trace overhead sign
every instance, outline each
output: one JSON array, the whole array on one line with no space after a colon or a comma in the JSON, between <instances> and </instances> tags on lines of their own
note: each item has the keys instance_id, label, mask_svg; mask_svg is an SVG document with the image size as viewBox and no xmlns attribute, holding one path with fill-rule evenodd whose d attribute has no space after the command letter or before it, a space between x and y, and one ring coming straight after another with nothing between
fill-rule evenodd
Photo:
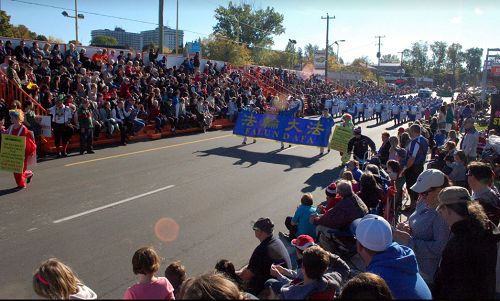
<instances>
[{"instance_id":1,"label":"overhead sign","mask_svg":"<svg viewBox=\"0 0 500 301\"><path fill-rule=\"evenodd\" d=\"M493 76L500 76L500 65L492 65L491 68L491 72Z\"/></svg>"}]
</instances>

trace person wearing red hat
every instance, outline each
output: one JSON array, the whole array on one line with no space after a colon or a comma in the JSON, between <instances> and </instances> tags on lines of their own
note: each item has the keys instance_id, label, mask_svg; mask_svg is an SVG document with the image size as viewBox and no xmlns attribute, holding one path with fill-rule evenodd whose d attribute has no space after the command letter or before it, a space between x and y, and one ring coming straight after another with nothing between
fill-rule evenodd
<instances>
[{"instance_id":1,"label":"person wearing red hat","mask_svg":"<svg viewBox=\"0 0 500 301\"><path fill-rule=\"evenodd\" d=\"M325 213L332 208L338 203L341 201L341 197L336 193L336 183L332 182L325 190L326 197L326 201L321 205L318 206L319 211L322 211L319 213L323 214ZM326 202L326 205L322 205L325 203Z\"/></svg>"}]
</instances>

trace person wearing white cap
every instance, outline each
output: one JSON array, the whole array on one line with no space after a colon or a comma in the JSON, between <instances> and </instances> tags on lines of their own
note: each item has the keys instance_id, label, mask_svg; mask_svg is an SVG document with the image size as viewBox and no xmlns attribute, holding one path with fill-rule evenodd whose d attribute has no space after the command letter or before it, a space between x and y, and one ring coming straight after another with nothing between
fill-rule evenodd
<instances>
[{"instance_id":1,"label":"person wearing white cap","mask_svg":"<svg viewBox=\"0 0 500 301\"><path fill-rule=\"evenodd\" d=\"M500 238L500 231L488 218L481 204L473 200L467 189L455 185L442 190L438 196L439 205L437 210L450 227L452 235L443 252L441 261L438 270L436 271L433 291L435 299L495 299L496 273L497 243Z\"/></svg>"},{"instance_id":2,"label":"person wearing white cap","mask_svg":"<svg viewBox=\"0 0 500 301\"><path fill-rule=\"evenodd\" d=\"M449 181L446 175L437 169L427 169L419 175L417 182L410 188L419 194L415 212L408 218L407 222L399 223L393 233L393 237L396 242L412 248L416 256L422 276L427 284L432 284L434 275L449 237L450 231L446 223L438 213L436 209L438 205L438 195L442 189L449 186Z\"/></svg>"},{"instance_id":3,"label":"person wearing white cap","mask_svg":"<svg viewBox=\"0 0 500 301\"><path fill-rule=\"evenodd\" d=\"M384 279L391 290L395 299L431 299L432 296L429 288L419 273L419 269L414 252L408 247L400 245L392 240L392 230L390 225L383 217L372 215L368 215L357 222L355 233L357 241L356 245L358 254L359 254L366 266L366 272L377 274Z\"/></svg>"}]
</instances>

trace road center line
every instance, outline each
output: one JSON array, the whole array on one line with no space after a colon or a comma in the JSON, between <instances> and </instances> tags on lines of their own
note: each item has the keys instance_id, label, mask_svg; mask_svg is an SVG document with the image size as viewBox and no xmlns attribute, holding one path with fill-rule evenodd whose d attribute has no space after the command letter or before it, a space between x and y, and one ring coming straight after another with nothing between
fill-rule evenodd
<instances>
[{"instance_id":1,"label":"road center line","mask_svg":"<svg viewBox=\"0 0 500 301\"><path fill-rule=\"evenodd\" d=\"M162 191L169 189L174 187L174 185L169 185L164 187L147 192L142 194L127 198L123 200L112 203L99 207L89 210L73 215L66 217L53 221L54 225L55 224L70 220L99 211L128 202L156 193Z\"/></svg>"},{"instance_id":2,"label":"road center line","mask_svg":"<svg viewBox=\"0 0 500 301\"><path fill-rule=\"evenodd\" d=\"M83 161L67 164L63 166L68 167L79 165L89 163L105 160L123 157L132 155L137 154L149 152L158 150L171 148L179 146L187 145L206 141L223 138L233 136L231 133L230 135L226 135L215 137L198 140L171 145L159 147L143 150L132 152L116 155L100 158Z\"/></svg>"}]
</instances>

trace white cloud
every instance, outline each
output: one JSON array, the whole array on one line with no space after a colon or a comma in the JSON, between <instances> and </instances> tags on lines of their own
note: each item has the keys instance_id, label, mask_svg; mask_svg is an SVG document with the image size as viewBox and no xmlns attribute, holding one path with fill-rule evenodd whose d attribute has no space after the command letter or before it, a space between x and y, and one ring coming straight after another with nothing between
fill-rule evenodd
<instances>
[{"instance_id":1,"label":"white cloud","mask_svg":"<svg viewBox=\"0 0 500 301\"><path fill-rule=\"evenodd\" d=\"M458 24L462 23L462 16L456 16L452 18L448 21L453 24Z\"/></svg>"},{"instance_id":2,"label":"white cloud","mask_svg":"<svg viewBox=\"0 0 500 301\"><path fill-rule=\"evenodd\" d=\"M477 15L483 15L484 13L484 11L477 7L474 9L474 13Z\"/></svg>"}]
</instances>

